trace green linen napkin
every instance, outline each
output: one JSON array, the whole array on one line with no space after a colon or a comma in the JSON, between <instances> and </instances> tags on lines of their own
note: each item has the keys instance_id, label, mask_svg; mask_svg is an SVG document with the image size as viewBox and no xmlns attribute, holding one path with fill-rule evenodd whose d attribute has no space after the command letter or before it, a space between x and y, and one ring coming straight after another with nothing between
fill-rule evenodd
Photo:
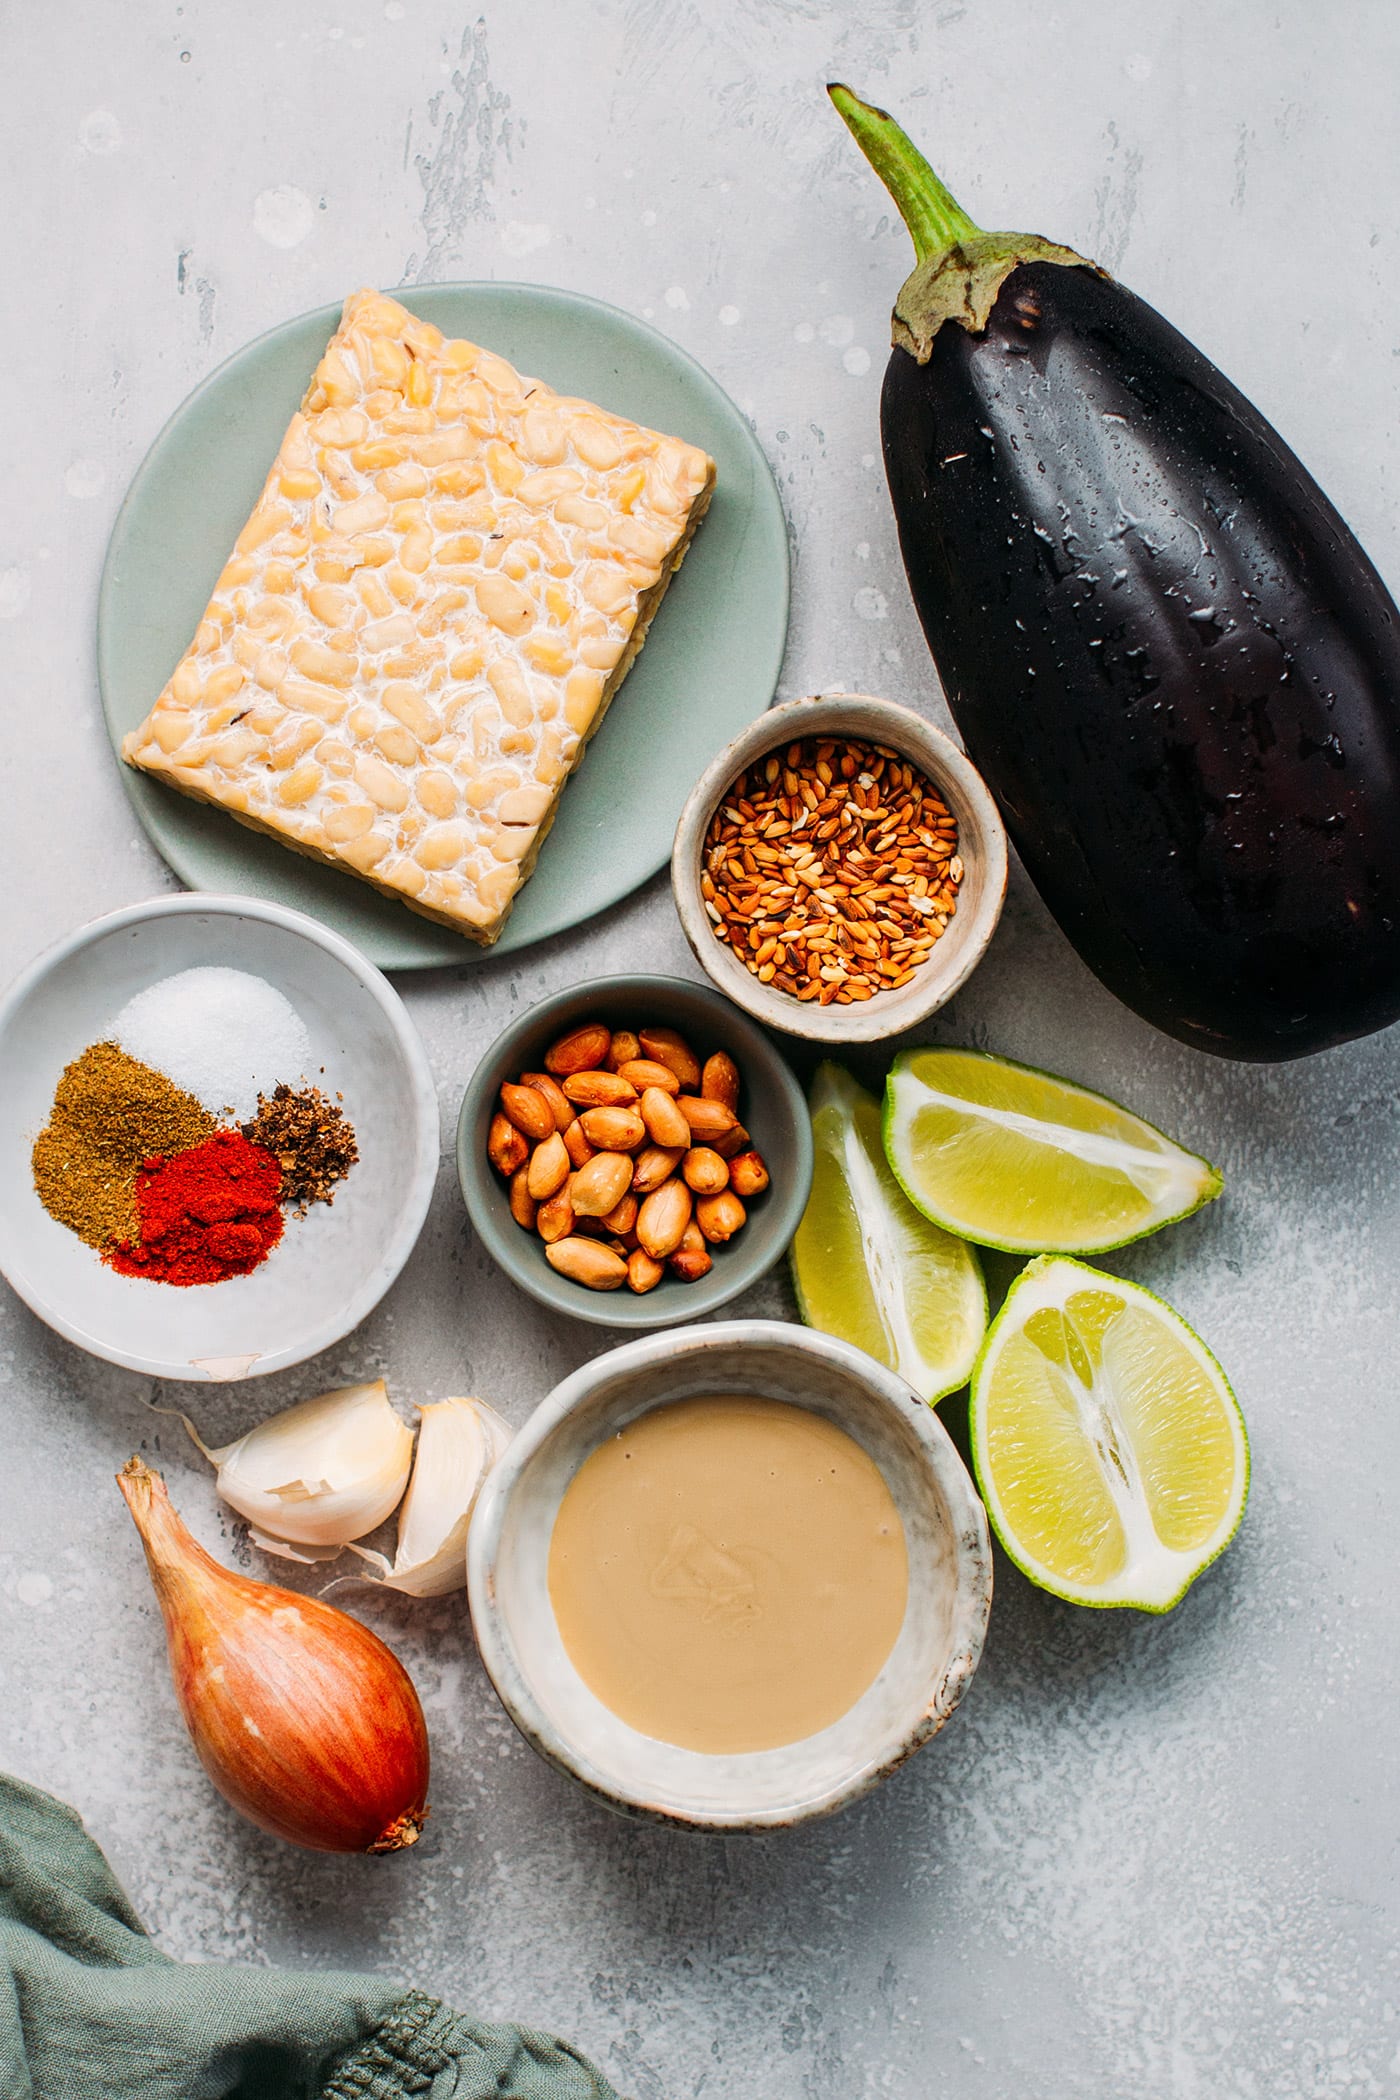
<instances>
[{"instance_id":1,"label":"green linen napkin","mask_svg":"<svg viewBox=\"0 0 1400 2100\"><path fill-rule=\"evenodd\" d=\"M0 2093L8 2100L408 2100L618 2100L600 2073L566 2043L513 2025L482 2023L452 2011L433 1998L372 1976L337 1973L294 1975L269 1969L177 1963L152 1944L100 1851L73 1810L41 1791L0 1773Z\"/></svg>"}]
</instances>

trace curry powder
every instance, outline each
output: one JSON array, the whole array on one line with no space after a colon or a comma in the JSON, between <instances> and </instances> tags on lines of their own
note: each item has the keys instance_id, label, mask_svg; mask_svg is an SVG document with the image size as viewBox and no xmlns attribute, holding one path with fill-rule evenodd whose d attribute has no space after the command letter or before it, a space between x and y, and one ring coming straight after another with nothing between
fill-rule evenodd
<instances>
[{"instance_id":1,"label":"curry powder","mask_svg":"<svg viewBox=\"0 0 1400 2100\"><path fill-rule=\"evenodd\" d=\"M146 1160L175 1154L204 1140L217 1125L199 1101L153 1068L133 1058L112 1041L94 1043L62 1070L49 1120L32 1147L32 1171L35 1188L48 1214L98 1250L117 1240L138 1241L140 1222L135 1196L136 1173Z\"/></svg>"}]
</instances>

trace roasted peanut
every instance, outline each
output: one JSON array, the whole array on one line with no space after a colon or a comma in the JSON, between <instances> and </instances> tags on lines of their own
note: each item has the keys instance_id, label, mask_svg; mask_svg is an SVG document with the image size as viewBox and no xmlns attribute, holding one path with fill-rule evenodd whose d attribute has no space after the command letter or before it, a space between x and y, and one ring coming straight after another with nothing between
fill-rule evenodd
<instances>
[{"instance_id":1,"label":"roasted peanut","mask_svg":"<svg viewBox=\"0 0 1400 2100\"><path fill-rule=\"evenodd\" d=\"M536 1230L548 1244L574 1233L576 1221L567 1182L556 1194L539 1206L536 1216Z\"/></svg>"},{"instance_id":2,"label":"roasted peanut","mask_svg":"<svg viewBox=\"0 0 1400 2100\"><path fill-rule=\"evenodd\" d=\"M712 1258L698 1229L694 1227L694 1244L691 1244L691 1231L687 1232L680 1246L669 1258L668 1265L673 1275L683 1282L698 1281L713 1268Z\"/></svg>"},{"instance_id":3,"label":"roasted peanut","mask_svg":"<svg viewBox=\"0 0 1400 2100\"><path fill-rule=\"evenodd\" d=\"M654 1288L663 1278L665 1271L663 1264L649 1255L639 1246L630 1254L627 1264L627 1281L631 1290L642 1295Z\"/></svg>"},{"instance_id":4,"label":"roasted peanut","mask_svg":"<svg viewBox=\"0 0 1400 2100\"><path fill-rule=\"evenodd\" d=\"M594 1155L594 1149L590 1144L580 1122L576 1119L563 1133L563 1138L572 1166L577 1169L585 1165Z\"/></svg>"},{"instance_id":5,"label":"roasted peanut","mask_svg":"<svg viewBox=\"0 0 1400 2100\"><path fill-rule=\"evenodd\" d=\"M689 1283L702 1279L713 1267L713 1261L707 1250L699 1253L679 1252L669 1258L667 1266L678 1280Z\"/></svg>"},{"instance_id":6,"label":"roasted peanut","mask_svg":"<svg viewBox=\"0 0 1400 2100\"><path fill-rule=\"evenodd\" d=\"M725 1242L746 1220L744 1200L769 1186L768 1170L737 1115L742 1075L729 1053L715 1050L702 1064L681 1033L668 1027L610 1030L598 1021L569 1030L545 1051L542 1069L504 1083L486 1146L492 1163L508 1179L511 1216L540 1235L550 1264L562 1275L594 1289L615 1289L624 1281L638 1294L655 1288L668 1268L681 1281L697 1281L713 1267L710 1245Z\"/></svg>"},{"instance_id":7,"label":"roasted peanut","mask_svg":"<svg viewBox=\"0 0 1400 2100\"><path fill-rule=\"evenodd\" d=\"M507 1081L500 1088L500 1107L507 1119L530 1141L537 1144L554 1132L556 1127L553 1111L542 1095L532 1088Z\"/></svg>"},{"instance_id":8,"label":"roasted peanut","mask_svg":"<svg viewBox=\"0 0 1400 2100\"><path fill-rule=\"evenodd\" d=\"M648 1146L636 1155L632 1185L634 1192L645 1196L663 1184L674 1172L684 1155L680 1148L661 1148Z\"/></svg>"},{"instance_id":9,"label":"roasted peanut","mask_svg":"<svg viewBox=\"0 0 1400 2100\"><path fill-rule=\"evenodd\" d=\"M603 1068L607 1062L612 1040L610 1031L601 1023L581 1025L551 1045L545 1056L545 1067L550 1074L562 1077L585 1070Z\"/></svg>"},{"instance_id":10,"label":"roasted peanut","mask_svg":"<svg viewBox=\"0 0 1400 2100\"><path fill-rule=\"evenodd\" d=\"M737 1115L740 1090L740 1074L734 1061L725 1051L714 1052L706 1061L701 1075L700 1092L703 1097L719 1101Z\"/></svg>"},{"instance_id":11,"label":"roasted peanut","mask_svg":"<svg viewBox=\"0 0 1400 2100\"><path fill-rule=\"evenodd\" d=\"M676 1095L680 1089L679 1079L668 1067L656 1061L637 1057L617 1067L619 1077L629 1082L640 1093L651 1087L658 1087L670 1095Z\"/></svg>"},{"instance_id":12,"label":"roasted peanut","mask_svg":"<svg viewBox=\"0 0 1400 2100\"><path fill-rule=\"evenodd\" d=\"M691 1218L692 1206L691 1192L682 1181L672 1178L645 1198L640 1207L635 1228L641 1247L654 1258L661 1259L675 1251Z\"/></svg>"},{"instance_id":13,"label":"roasted peanut","mask_svg":"<svg viewBox=\"0 0 1400 2100\"><path fill-rule=\"evenodd\" d=\"M554 1196L568 1178L570 1171L570 1160L562 1135L555 1129L549 1137L535 1148L526 1169L528 1191L537 1203Z\"/></svg>"},{"instance_id":14,"label":"roasted peanut","mask_svg":"<svg viewBox=\"0 0 1400 2100\"><path fill-rule=\"evenodd\" d=\"M696 1220L705 1239L712 1244L725 1242L745 1224L747 1216L743 1203L731 1190L698 1198L695 1208Z\"/></svg>"},{"instance_id":15,"label":"roasted peanut","mask_svg":"<svg viewBox=\"0 0 1400 2100\"><path fill-rule=\"evenodd\" d=\"M725 1161L712 1148L696 1147L688 1151L682 1163L682 1173L687 1184L697 1195L717 1194L729 1185L730 1171Z\"/></svg>"},{"instance_id":16,"label":"roasted peanut","mask_svg":"<svg viewBox=\"0 0 1400 2100\"><path fill-rule=\"evenodd\" d=\"M640 1044L636 1035L630 1031L616 1031L613 1036L609 1053L605 1062L608 1069L616 1072L623 1063L636 1059L640 1054Z\"/></svg>"},{"instance_id":17,"label":"roasted peanut","mask_svg":"<svg viewBox=\"0 0 1400 2100\"><path fill-rule=\"evenodd\" d=\"M643 1144L647 1135L647 1129L642 1116L635 1107L593 1107L582 1112L579 1119L588 1142L598 1151L621 1152L633 1151Z\"/></svg>"},{"instance_id":18,"label":"roasted peanut","mask_svg":"<svg viewBox=\"0 0 1400 2100\"><path fill-rule=\"evenodd\" d=\"M536 1228L537 1204L528 1187L529 1165L517 1169L510 1182L509 1193L509 1208L516 1223L529 1232Z\"/></svg>"},{"instance_id":19,"label":"roasted peanut","mask_svg":"<svg viewBox=\"0 0 1400 2100\"><path fill-rule=\"evenodd\" d=\"M592 1240L570 1236L546 1246L546 1258L555 1270L569 1279L595 1290L618 1289L628 1278L627 1262L611 1249Z\"/></svg>"},{"instance_id":20,"label":"roasted peanut","mask_svg":"<svg viewBox=\"0 0 1400 2100\"><path fill-rule=\"evenodd\" d=\"M758 1152L751 1149L738 1155L730 1161L728 1170L730 1187L739 1198L747 1200L769 1187L770 1178L766 1165Z\"/></svg>"},{"instance_id":21,"label":"roasted peanut","mask_svg":"<svg viewBox=\"0 0 1400 2100\"><path fill-rule=\"evenodd\" d=\"M603 1222L609 1231L624 1238L634 1230L639 1208L639 1199L629 1191L606 1217Z\"/></svg>"},{"instance_id":22,"label":"roasted peanut","mask_svg":"<svg viewBox=\"0 0 1400 2100\"><path fill-rule=\"evenodd\" d=\"M570 1185L570 1198L576 1215L603 1218L613 1210L631 1187L633 1167L631 1158L622 1153L599 1152L585 1166L573 1175Z\"/></svg>"},{"instance_id":23,"label":"roasted peanut","mask_svg":"<svg viewBox=\"0 0 1400 2100\"><path fill-rule=\"evenodd\" d=\"M675 1103L688 1125L694 1143L712 1145L736 1127L737 1120L732 1111L720 1102L682 1092Z\"/></svg>"},{"instance_id":24,"label":"roasted peanut","mask_svg":"<svg viewBox=\"0 0 1400 2100\"><path fill-rule=\"evenodd\" d=\"M590 1070L568 1076L562 1084L567 1099L581 1109L602 1106L628 1105L636 1102L638 1090L625 1079L614 1073L598 1070Z\"/></svg>"},{"instance_id":25,"label":"roasted peanut","mask_svg":"<svg viewBox=\"0 0 1400 2100\"><path fill-rule=\"evenodd\" d=\"M640 1029L639 1036L642 1054L666 1066L675 1074L683 1089L697 1089L701 1080L701 1066L690 1046L677 1031L663 1027Z\"/></svg>"},{"instance_id":26,"label":"roasted peanut","mask_svg":"<svg viewBox=\"0 0 1400 2100\"><path fill-rule=\"evenodd\" d=\"M564 1094L557 1080L551 1074L540 1072L522 1073L520 1084L532 1088L542 1094L549 1104L554 1117L556 1128L562 1132L567 1129L574 1119L576 1112Z\"/></svg>"},{"instance_id":27,"label":"roasted peanut","mask_svg":"<svg viewBox=\"0 0 1400 2100\"><path fill-rule=\"evenodd\" d=\"M524 1135L502 1112L493 1115L488 1134L487 1147L488 1159L497 1170L509 1179L526 1162L530 1147Z\"/></svg>"},{"instance_id":28,"label":"roasted peanut","mask_svg":"<svg viewBox=\"0 0 1400 2100\"><path fill-rule=\"evenodd\" d=\"M648 1087L642 1095L639 1107L640 1115L652 1143L665 1149L688 1148L691 1142L690 1128L673 1095L658 1087Z\"/></svg>"}]
</instances>

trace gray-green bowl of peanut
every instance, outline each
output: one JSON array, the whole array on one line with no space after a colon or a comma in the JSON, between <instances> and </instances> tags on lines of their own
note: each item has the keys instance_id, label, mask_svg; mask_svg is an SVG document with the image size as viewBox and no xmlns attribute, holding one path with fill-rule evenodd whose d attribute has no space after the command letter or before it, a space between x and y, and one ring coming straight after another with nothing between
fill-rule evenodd
<instances>
[{"instance_id":1,"label":"gray-green bowl of peanut","mask_svg":"<svg viewBox=\"0 0 1400 2100\"><path fill-rule=\"evenodd\" d=\"M790 1243L807 1202L814 1164L803 1090L762 1029L707 987L659 976L627 974L573 987L539 1004L504 1032L480 1060L467 1087L458 1122L457 1163L463 1195L476 1236L517 1285L542 1303L596 1324L639 1331L695 1319L733 1300L778 1260Z\"/></svg>"}]
</instances>

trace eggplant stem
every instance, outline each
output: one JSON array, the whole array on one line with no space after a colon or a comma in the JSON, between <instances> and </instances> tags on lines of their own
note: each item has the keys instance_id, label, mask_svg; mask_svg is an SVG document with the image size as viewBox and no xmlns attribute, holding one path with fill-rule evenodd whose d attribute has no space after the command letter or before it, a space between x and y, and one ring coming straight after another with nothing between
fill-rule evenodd
<instances>
[{"instance_id":1,"label":"eggplant stem","mask_svg":"<svg viewBox=\"0 0 1400 2100\"><path fill-rule=\"evenodd\" d=\"M976 237L981 231L956 201L896 120L882 109L861 100L843 83L828 84L828 94L865 156L893 198L912 240L920 264Z\"/></svg>"}]
</instances>

